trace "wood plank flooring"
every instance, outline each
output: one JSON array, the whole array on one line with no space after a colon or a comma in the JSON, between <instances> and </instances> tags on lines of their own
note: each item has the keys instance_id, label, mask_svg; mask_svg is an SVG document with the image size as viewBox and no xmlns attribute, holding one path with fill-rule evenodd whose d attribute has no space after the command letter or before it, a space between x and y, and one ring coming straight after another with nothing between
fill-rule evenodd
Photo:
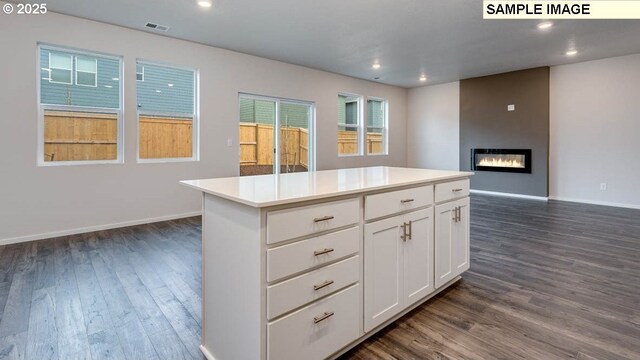
<instances>
[{"instance_id":1,"label":"wood plank flooring","mask_svg":"<svg viewBox=\"0 0 640 360\"><path fill-rule=\"evenodd\" d=\"M458 283L344 355L346 359L640 359L640 211L560 202L544 202L472 195L471 268ZM0 247L0 359L202 359L199 349L201 316L201 283L200 218L191 218Z\"/></svg>"}]
</instances>

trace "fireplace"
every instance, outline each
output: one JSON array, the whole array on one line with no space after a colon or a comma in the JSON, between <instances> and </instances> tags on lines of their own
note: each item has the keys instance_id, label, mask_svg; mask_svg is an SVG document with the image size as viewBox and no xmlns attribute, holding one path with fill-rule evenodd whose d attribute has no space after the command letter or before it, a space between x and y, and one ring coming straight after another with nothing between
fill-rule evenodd
<instances>
[{"instance_id":1,"label":"fireplace","mask_svg":"<svg viewBox=\"0 0 640 360\"><path fill-rule=\"evenodd\" d=\"M471 170L478 171L512 172L519 173L531 173L531 149L481 149L475 148L471 150Z\"/></svg>"}]
</instances>

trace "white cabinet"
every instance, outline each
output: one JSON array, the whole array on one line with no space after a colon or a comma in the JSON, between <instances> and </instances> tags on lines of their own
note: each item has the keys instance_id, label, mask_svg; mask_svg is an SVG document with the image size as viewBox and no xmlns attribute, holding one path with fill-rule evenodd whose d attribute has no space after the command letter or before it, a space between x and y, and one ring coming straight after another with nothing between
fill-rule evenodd
<instances>
[{"instance_id":1,"label":"white cabinet","mask_svg":"<svg viewBox=\"0 0 640 360\"><path fill-rule=\"evenodd\" d=\"M470 259L469 224L469 198L468 197L449 202L436 206L435 211L435 287L437 288L445 284L463 272L469 269Z\"/></svg>"},{"instance_id":2,"label":"white cabinet","mask_svg":"<svg viewBox=\"0 0 640 360\"><path fill-rule=\"evenodd\" d=\"M423 298L434 290L433 277L433 207L424 209L382 220L365 224L364 251L364 277L365 299L364 305L365 321L364 327L366 332L383 323L413 303Z\"/></svg>"}]
</instances>

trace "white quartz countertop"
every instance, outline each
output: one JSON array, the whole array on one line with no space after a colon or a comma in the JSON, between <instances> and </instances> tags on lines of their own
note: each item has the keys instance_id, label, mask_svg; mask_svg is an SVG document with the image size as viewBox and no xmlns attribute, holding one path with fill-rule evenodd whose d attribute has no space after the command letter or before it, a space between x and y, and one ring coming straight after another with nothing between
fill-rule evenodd
<instances>
[{"instance_id":1,"label":"white quartz countertop","mask_svg":"<svg viewBox=\"0 0 640 360\"><path fill-rule=\"evenodd\" d=\"M185 185L209 194L217 196L254 207L266 207L365 192L409 185L465 178L471 176L472 172L447 171L443 170L388 167L367 167L332 170L271 175L219 178L180 181Z\"/></svg>"}]
</instances>

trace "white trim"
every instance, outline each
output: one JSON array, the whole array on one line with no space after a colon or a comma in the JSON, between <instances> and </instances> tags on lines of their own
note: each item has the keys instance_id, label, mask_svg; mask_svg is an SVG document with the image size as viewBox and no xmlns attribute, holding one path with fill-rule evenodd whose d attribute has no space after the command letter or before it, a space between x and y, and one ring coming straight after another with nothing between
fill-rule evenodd
<instances>
[{"instance_id":1,"label":"white trim","mask_svg":"<svg viewBox=\"0 0 640 360\"><path fill-rule=\"evenodd\" d=\"M0 246L5 245L30 241L47 239L52 238L90 232L112 229L124 227L151 223L178 219L196 216L200 216L203 211L196 211L192 212L170 215L127 221L115 223L91 226L59 231L21 236L10 238L0 239Z\"/></svg>"},{"instance_id":2,"label":"white trim","mask_svg":"<svg viewBox=\"0 0 640 360\"><path fill-rule=\"evenodd\" d=\"M589 204L596 205L616 207L634 209L640 209L640 204L632 204L620 203L601 201L582 199L569 198L563 197L553 196L549 196L550 201L551 200L569 202Z\"/></svg>"},{"instance_id":3,"label":"white trim","mask_svg":"<svg viewBox=\"0 0 640 360\"><path fill-rule=\"evenodd\" d=\"M204 345L200 345L200 350L204 356L207 360L216 360L210 352L206 349ZM204 262L203 263L204 265Z\"/></svg>"},{"instance_id":4,"label":"white trim","mask_svg":"<svg viewBox=\"0 0 640 360\"><path fill-rule=\"evenodd\" d=\"M507 197L527 199L534 200L542 201L546 201L549 199L546 197L536 196L520 194L500 192L487 191L483 190L479 190L471 189L470 192L473 193L492 196L496 196Z\"/></svg>"}]
</instances>

